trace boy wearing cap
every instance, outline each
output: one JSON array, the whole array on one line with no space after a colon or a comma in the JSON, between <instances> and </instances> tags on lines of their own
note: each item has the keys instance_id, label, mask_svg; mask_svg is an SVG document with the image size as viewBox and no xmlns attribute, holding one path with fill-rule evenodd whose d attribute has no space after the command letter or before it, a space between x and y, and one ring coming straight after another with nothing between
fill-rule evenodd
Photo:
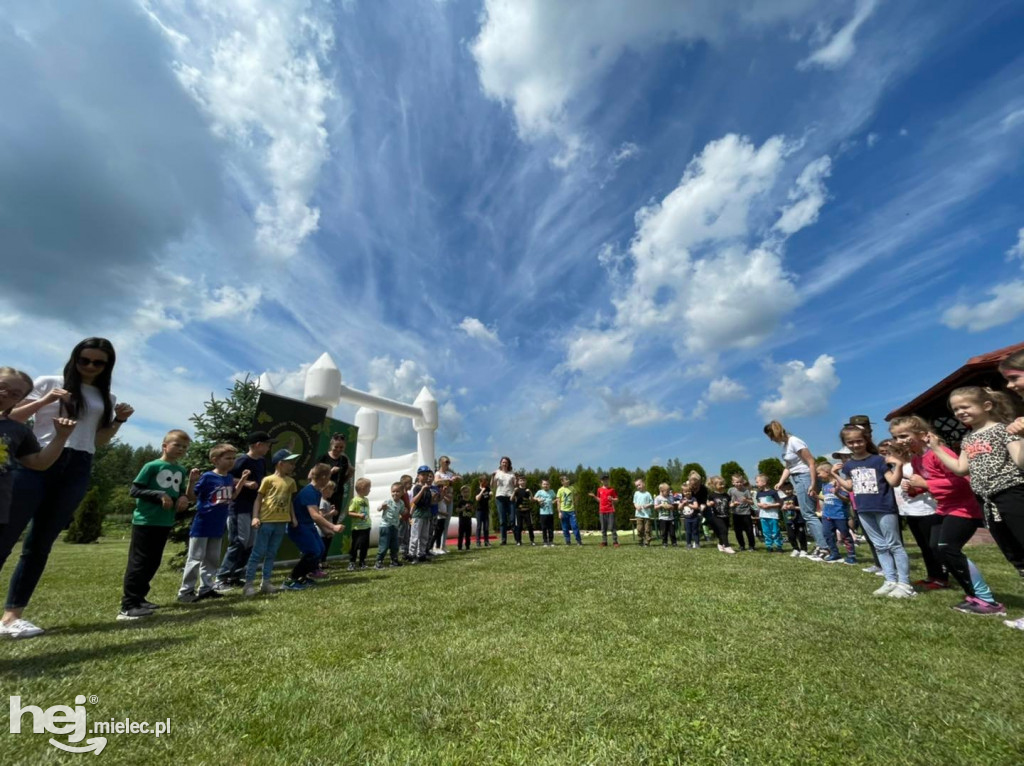
<instances>
[{"instance_id":1,"label":"boy wearing cap","mask_svg":"<svg viewBox=\"0 0 1024 766\"><path fill-rule=\"evenodd\" d=\"M271 584L271 578L274 561L289 524L297 526L292 500L297 491L297 486L292 476L299 455L291 453L284 448L274 453L271 461L275 472L264 478L260 484L253 508L252 526L256 531L254 546L246 568L244 596L253 596L257 593L254 583L257 568L262 567L262 593L275 593L281 589Z\"/></svg>"},{"instance_id":2,"label":"boy wearing cap","mask_svg":"<svg viewBox=\"0 0 1024 766\"><path fill-rule=\"evenodd\" d=\"M216 576L215 589L222 592L228 591L234 586L240 586L252 548L254 537L252 523L252 510L260 484L266 475L266 457L272 445L271 436L265 431L254 431L247 436L248 452L238 457L228 475L240 481L244 473L248 473L246 480L237 484L237 489L229 507L227 527L229 545Z\"/></svg>"},{"instance_id":3,"label":"boy wearing cap","mask_svg":"<svg viewBox=\"0 0 1024 766\"><path fill-rule=\"evenodd\" d=\"M412 507L412 518L408 554L409 563L420 563L429 561L427 554L431 529L432 517L431 513L432 495L431 488L432 472L429 466L421 465L418 470L411 503Z\"/></svg>"}]
</instances>

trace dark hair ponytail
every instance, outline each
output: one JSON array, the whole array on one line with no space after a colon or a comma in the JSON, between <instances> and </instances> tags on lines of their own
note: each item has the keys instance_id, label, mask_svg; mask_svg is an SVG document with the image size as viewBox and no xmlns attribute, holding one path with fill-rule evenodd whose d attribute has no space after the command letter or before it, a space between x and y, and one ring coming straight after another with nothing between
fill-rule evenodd
<instances>
[{"instance_id":1,"label":"dark hair ponytail","mask_svg":"<svg viewBox=\"0 0 1024 766\"><path fill-rule=\"evenodd\" d=\"M82 393L82 379L77 367L77 360L82 350L93 349L104 352L107 356L107 363L96 377L92 383L100 392L103 404L103 414L99 428L105 428L113 421L113 411L110 400L110 385L116 358L114 347L108 339L92 337L82 341L75 346L63 370L64 386L70 393L70 400L61 404L61 412L69 417L77 419L87 406Z\"/></svg>"}]
</instances>

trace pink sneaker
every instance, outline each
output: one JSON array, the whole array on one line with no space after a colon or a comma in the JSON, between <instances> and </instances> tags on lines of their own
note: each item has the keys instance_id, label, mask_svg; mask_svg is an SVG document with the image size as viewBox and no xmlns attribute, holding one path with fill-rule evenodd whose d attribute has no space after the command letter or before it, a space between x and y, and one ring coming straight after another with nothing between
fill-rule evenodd
<instances>
[{"instance_id":1,"label":"pink sneaker","mask_svg":"<svg viewBox=\"0 0 1024 766\"><path fill-rule=\"evenodd\" d=\"M973 596L967 596L965 601L952 608L963 613L982 615L1005 616L1005 607L999 603L988 602Z\"/></svg>"},{"instance_id":2,"label":"pink sneaker","mask_svg":"<svg viewBox=\"0 0 1024 766\"><path fill-rule=\"evenodd\" d=\"M322 569L318 569L311 573L310 573L309 577L317 579L321 579L327 577L328 573Z\"/></svg>"}]
</instances>

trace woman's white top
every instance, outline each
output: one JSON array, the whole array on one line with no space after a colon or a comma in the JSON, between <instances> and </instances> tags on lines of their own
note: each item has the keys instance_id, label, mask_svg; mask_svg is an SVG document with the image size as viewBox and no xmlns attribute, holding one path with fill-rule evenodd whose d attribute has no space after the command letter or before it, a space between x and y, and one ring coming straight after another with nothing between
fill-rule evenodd
<instances>
[{"instance_id":1,"label":"woman's white top","mask_svg":"<svg viewBox=\"0 0 1024 766\"><path fill-rule=\"evenodd\" d=\"M799 438L794 436L789 436L783 450L782 459L785 466L789 471L789 475L804 474L808 474L810 470L803 458L799 454L800 451L807 448L807 444Z\"/></svg>"},{"instance_id":2,"label":"woman's white top","mask_svg":"<svg viewBox=\"0 0 1024 766\"><path fill-rule=\"evenodd\" d=\"M902 488L902 485L893 488L900 516L928 516L936 513L936 502L931 494L927 492L910 497ZM911 464L906 463L903 466L903 477L909 479L915 474Z\"/></svg>"},{"instance_id":3,"label":"woman's white top","mask_svg":"<svg viewBox=\"0 0 1024 766\"><path fill-rule=\"evenodd\" d=\"M511 497L514 493L517 481L515 473L498 470L494 474L495 485L494 490L494 496Z\"/></svg>"},{"instance_id":4,"label":"woman's white top","mask_svg":"<svg viewBox=\"0 0 1024 766\"><path fill-rule=\"evenodd\" d=\"M93 454L95 450L96 431L100 429L103 412L103 404L101 392L95 386L82 384L81 388L84 404L77 418L77 425L66 443L65 447ZM34 415L33 431L42 448L53 440L55 432L52 420L61 416L60 401L55 401L40 408ZM64 381L63 376L43 376L36 379L33 391L26 397L26 401L38 400L54 389L63 387ZM112 409L116 401L111 394L110 399Z\"/></svg>"}]
</instances>

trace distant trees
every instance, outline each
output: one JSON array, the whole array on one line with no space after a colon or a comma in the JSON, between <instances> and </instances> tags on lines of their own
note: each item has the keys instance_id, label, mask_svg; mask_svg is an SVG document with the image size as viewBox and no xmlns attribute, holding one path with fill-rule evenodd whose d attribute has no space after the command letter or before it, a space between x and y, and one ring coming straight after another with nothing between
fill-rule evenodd
<instances>
[{"instance_id":1,"label":"distant trees","mask_svg":"<svg viewBox=\"0 0 1024 766\"><path fill-rule=\"evenodd\" d=\"M653 495L657 495L659 491L658 488L661 483L672 483L670 472L664 467L655 465L650 467L645 476L645 483L648 491Z\"/></svg>"},{"instance_id":2,"label":"distant trees","mask_svg":"<svg viewBox=\"0 0 1024 766\"><path fill-rule=\"evenodd\" d=\"M722 464L720 470L720 474L725 482L727 488L730 486L733 475L738 474L746 476L746 473L737 461L729 461Z\"/></svg>"},{"instance_id":3,"label":"distant trees","mask_svg":"<svg viewBox=\"0 0 1024 766\"><path fill-rule=\"evenodd\" d=\"M773 487L777 484L781 477L784 469L784 465L780 459L773 457L759 461L757 468L759 474L764 474L768 479L769 486Z\"/></svg>"}]
</instances>

